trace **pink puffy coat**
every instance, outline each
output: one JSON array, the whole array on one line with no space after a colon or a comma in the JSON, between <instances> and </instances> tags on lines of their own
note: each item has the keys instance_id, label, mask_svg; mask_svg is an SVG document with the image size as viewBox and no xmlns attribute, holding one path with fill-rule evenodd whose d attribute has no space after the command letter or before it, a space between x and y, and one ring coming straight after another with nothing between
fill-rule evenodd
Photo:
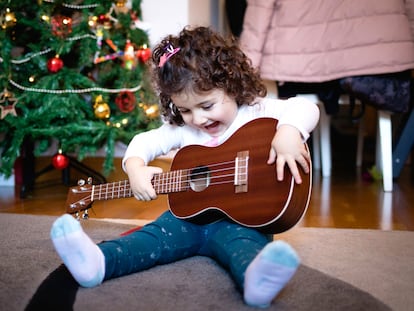
<instances>
[{"instance_id":1,"label":"pink puffy coat","mask_svg":"<svg viewBox=\"0 0 414 311\"><path fill-rule=\"evenodd\" d=\"M350 76L371 74L392 73L414 68L414 0L249 0L240 41L244 50L252 60L255 66L259 66L262 77L269 80L299 82L322 82Z\"/></svg>"}]
</instances>

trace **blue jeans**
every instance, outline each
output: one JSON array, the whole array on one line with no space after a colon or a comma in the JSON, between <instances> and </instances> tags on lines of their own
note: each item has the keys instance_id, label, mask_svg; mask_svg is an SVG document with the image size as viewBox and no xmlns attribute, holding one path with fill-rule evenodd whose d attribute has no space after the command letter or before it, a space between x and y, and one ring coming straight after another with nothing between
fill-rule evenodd
<instances>
[{"instance_id":1,"label":"blue jeans","mask_svg":"<svg viewBox=\"0 0 414 311\"><path fill-rule=\"evenodd\" d=\"M168 211L160 216L157 220L130 234L111 241L106 241L98 245L105 256L105 280L129 274L147 269L157 265L171 263L189 257L199 255L210 257L214 259L222 266L229 271L239 288L243 288L245 270L258 253L269 241L268 237L254 229L244 227L238 224L224 220L204 225L198 225L176 218Z\"/></svg>"}]
</instances>

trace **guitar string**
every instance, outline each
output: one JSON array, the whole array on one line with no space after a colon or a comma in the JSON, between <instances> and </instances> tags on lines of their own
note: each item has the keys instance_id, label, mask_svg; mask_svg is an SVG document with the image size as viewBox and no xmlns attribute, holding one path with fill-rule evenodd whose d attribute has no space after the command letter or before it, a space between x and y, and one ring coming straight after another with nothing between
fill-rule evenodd
<instances>
[{"instance_id":1,"label":"guitar string","mask_svg":"<svg viewBox=\"0 0 414 311\"><path fill-rule=\"evenodd\" d=\"M163 178L163 181L169 181L169 179L173 180L176 178L173 176L174 172L190 172L190 174L179 175L182 178L188 178L189 176L194 178L199 175L205 175L206 173L210 173L214 174L220 172L228 170L234 170L236 166L229 166L231 167L226 167L214 170L202 171L204 172L191 173L190 171L195 168L189 169L182 169L169 172L166 172L154 175L155 178L159 178L158 182L161 181L162 176L166 176L166 178ZM117 188L125 187L129 185L129 180L123 180L125 181L120 181L104 184L100 184L94 185L101 187L111 185L113 189ZM230 161L226 162L219 163L206 165L205 167L223 166L223 165L236 162L234 161ZM229 174L225 175L212 176L214 178L219 178L231 176L235 176L235 174ZM208 178L199 178L196 180L203 180ZM247 165L240 167L246 169ZM120 183L124 183L126 185L120 185ZM92 190L86 190L87 192Z\"/></svg>"},{"instance_id":2,"label":"guitar string","mask_svg":"<svg viewBox=\"0 0 414 311\"><path fill-rule=\"evenodd\" d=\"M127 196L126 195L126 191L130 196L132 193L128 180L121 181L105 184L107 189L103 189L104 185L100 184L93 186L100 189L93 189L99 191L98 200L100 200L103 198L108 199L107 193L112 193L112 198L114 198L114 192L118 192L118 196L120 196L120 192L124 193L123 197ZM219 172L230 170L234 171L235 166L231 166L205 172L193 173L190 172L192 169L183 169L178 171L188 172L187 171L191 174L185 174L180 176L180 178L188 178L189 176L194 179L194 176L200 175L204 175L207 173L213 174ZM168 183L168 185L175 186L182 183L181 181L177 181L174 177L172 173L177 171L169 172L154 175L158 177L163 176L167 176L163 181ZM210 177L197 178L197 181L201 181L206 182L207 180L220 179L237 176L234 173L233 174L217 175L219 176L214 175ZM207 185L211 186L229 183L234 183L234 179L212 182ZM225 162L206 165L205 167L211 167L222 166L231 163L235 163L235 160ZM243 175L247 176L247 172L243 173L237 175L243 177ZM186 190L192 187L189 186L180 189ZM92 190L84 190L83 193L88 192L92 193ZM242 164L241 168L247 168L247 164L243 166ZM92 197L92 195L88 195L88 199ZM247 163L247 159L242 160ZM81 200L77 202L76 203L80 202ZM108 185L112 185L111 187Z\"/></svg>"},{"instance_id":3,"label":"guitar string","mask_svg":"<svg viewBox=\"0 0 414 311\"><path fill-rule=\"evenodd\" d=\"M155 182L163 183L171 186L175 186L182 183L182 179L188 180L191 179L198 181L204 181L217 179L221 179L238 175L241 177L246 177L248 172L236 174L235 173L229 174L215 175L207 177L199 178L193 178L199 175L206 175L206 173L213 173L211 174L230 170L234 172L235 166L231 167L227 167L219 169L209 171L197 173L192 173L180 175L181 180L177 180L177 176L173 176L173 173L178 171L168 172L155 175ZM112 191L121 191L122 187L125 187L129 185L129 181L124 185L115 185L120 182L115 182L110 184L113 184ZM234 182L234 178L233 180L209 183L209 185L214 185L226 183L230 182ZM178 170L184 172L190 169L185 169L183 170ZM242 169L247 167L247 165L241 167ZM212 166L216 166L219 164L211 165ZM226 163L231 163L230 161ZM188 188L183 189L189 189Z\"/></svg>"},{"instance_id":4,"label":"guitar string","mask_svg":"<svg viewBox=\"0 0 414 311\"><path fill-rule=\"evenodd\" d=\"M130 193L131 191L129 182L122 185L115 185L119 182L115 182L113 183L109 183L113 186L107 186L107 189L103 189L103 185L94 185L96 191L104 195L108 193L120 192L124 192L126 191ZM224 174L217 176L205 177L201 178L197 178L196 181L205 182L208 180L214 180L237 176L233 173L231 174ZM180 181L178 181L174 178L168 178L163 180L166 184L171 186L175 186L183 183ZM221 181L215 181L208 184L209 185L217 185L227 183L233 183L234 179L232 178L227 180ZM242 177L246 177L248 173L237 174ZM91 190L84 190L83 193L92 192ZM185 190L191 187L189 186L181 188ZM188 176L192 176L191 174ZM171 181L168 180L171 179ZM186 175L181 175L184 176Z\"/></svg>"},{"instance_id":5,"label":"guitar string","mask_svg":"<svg viewBox=\"0 0 414 311\"><path fill-rule=\"evenodd\" d=\"M118 198L128 197L132 196L132 191L128 184L123 186L118 186L118 188L112 187L112 189L102 189L102 188L102 185L94 185L95 187L99 187L100 189L96 191L100 194L95 196L97 200L103 200L114 199L114 192L118 192ZM208 184L208 187L213 186L221 185L225 184L234 183L234 179L228 179L230 180L216 181ZM89 193L91 194L82 199L73 203L81 203L83 200L88 199L92 201L92 190L85 190L81 193ZM179 188L180 190L176 192L188 190L192 187L188 184L187 186ZM231 177L236 176L234 174L230 174L226 175L220 176L216 178ZM202 179L198 179L198 181L207 180L207 178ZM123 196L120 196L119 192L124 192ZM174 182L170 184L181 184L178 182ZM125 191L127 189L128 195L126 195ZM108 193L113 195L108 197ZM173 192L172 190L167 192Z\"/></svg>"},{"instance_id":6,"label":"guitar string","mask_svg":"<svg viewBox=\"0 0 414 311\"><path fill-rule=\"evenodd\" d=\"M185 172L189 172L189 174L182 175L179 177L183 177L188 178L190 175L190 179L195 177L199 175L204 175L208 173L214 174L223 171L229 170L233 170L237 167L235 166L231 166L213 170L204 171L193 173L192 170L199 168L207 167L208 168L220 166L223 166L227 164L232 164L236 162L237 161L233 160L231 161L223 162L205 165L194 168L177 170L178 171ZM177 171L173 171L171 172L167 172L155 175L153 175L159 177L162 176L167 176L172 175ZM247 168L247 158L243 158L243 161L246 163L240 167L241 169L246 168ZM214 176L214 178L219 178L223 176L218 175L220 176ZM196 179L199 180L203 180L203 178L199 178L201 179ZM222 175L225 176L232 176L230 175ZM231 175L235 177L236 174Z\"/></svg>"}]
</instances>

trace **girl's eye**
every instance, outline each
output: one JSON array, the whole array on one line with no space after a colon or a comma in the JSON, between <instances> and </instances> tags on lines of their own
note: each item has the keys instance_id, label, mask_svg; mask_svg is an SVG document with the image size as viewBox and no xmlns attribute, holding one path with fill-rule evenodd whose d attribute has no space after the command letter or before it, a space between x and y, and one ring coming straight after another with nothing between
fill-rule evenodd
<instances>
[{"instance_id":1,"label":"girl's eye","mask_svg":"<svg viewBox=\"0 0 414 311\"><path fill-rule=\"evenodd\" d=\"M185 109L178 109L180 108L177 109L180 114L184 114L189 112L191 110Z\"/></svg>"},{"instance_id":2,"label":"girl's eye","mask_svg":"<svg viewBox=\"0 0 414 311\"><path fill-rule=\"evenodd\" d=\"M206 104L201 107L205 110L209 110L213 108L214 104L215 103L208 103L210 104Z\"/></svg>"}]
</instances>

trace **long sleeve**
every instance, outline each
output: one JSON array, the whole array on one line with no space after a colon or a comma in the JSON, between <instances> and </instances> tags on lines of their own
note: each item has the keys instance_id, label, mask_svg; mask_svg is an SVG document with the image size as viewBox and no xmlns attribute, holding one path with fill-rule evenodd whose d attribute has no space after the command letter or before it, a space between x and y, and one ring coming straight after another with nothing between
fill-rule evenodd
<instances>
[{"instance_id":1,"label":"long sleeve","mask_svg":"<svg viewBox=\"0 0 414 311\"><path fill-rule=\"evenodd\" d=\"M126 160L131 157L139 157L144 160L146 164L160 155L167 154L170 150L174 148L178 148L181 140L179 131L174 127L169 124L165 124L160 127L156 129L136 135L130 142L123 158L122 163L123 169Z\"/></svg>"},{"instance_id":2,"label":"long sleeve","mask_svg":"<svg viewBox=\"0 0 414 311\"><path fill-rule=\"evenodd\" d=\"M292 97L285 101L288 106L282 115L279 119L278 127L283 124L288 124L296 127L301 133L301 134L305 141L309 138L310 134L318 124L320 112L318 106L304 98L298 97Z\"/></svg>"},{"instance_id":3,"label":"long sleeve","mask_svg":"<svg viewBox=\"0 0 414 311\"><path fill-rule=\"evenodd\" d=\"M250 117L253 119L260 117L272 117L278 119L278 128L282 125L287 124L296 127L300 132L304 140L308 139L311 133L316 126L319 120L319 108L315 104L303 97L293 97L286 100L267 98L262 99L258 104L249 108L255 115Z\"/></svg>"}]
</instances>

